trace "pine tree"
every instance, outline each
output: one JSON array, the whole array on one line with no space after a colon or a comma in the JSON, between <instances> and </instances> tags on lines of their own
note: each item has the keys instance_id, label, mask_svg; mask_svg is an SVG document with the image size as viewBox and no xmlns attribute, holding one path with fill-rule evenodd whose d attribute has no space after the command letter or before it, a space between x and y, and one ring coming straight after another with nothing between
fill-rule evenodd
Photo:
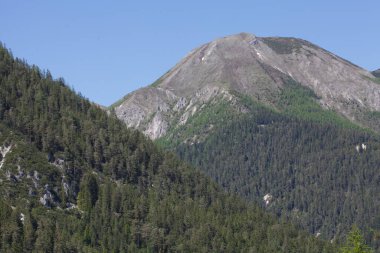
<instances>
[{"instance_id":1,"label":"pine tree","mask_svg":"<svg viewBox=\"0 0 380 253\"><path fill-rule=\"evenodd\" d=\"M78 195L78 207L82 210L88 212L90 211L95 204L98 198L99 186L96 178L95 175L90 174L85 176L84 176L80 185L80 191Z\"/></svg>"},{"instance_id":2,"label":"pine tree","mask_svg":"<svg viewBox=\"0 0 380 253\"><path fill-rule=\"evenodd\" d=\"M347 240L345 244L340 249L340 253L372 253L373 251L370 247L366 245L365 241L361 232L357 226L353 226L347 237Z\"/></svg>"}]
</instances>

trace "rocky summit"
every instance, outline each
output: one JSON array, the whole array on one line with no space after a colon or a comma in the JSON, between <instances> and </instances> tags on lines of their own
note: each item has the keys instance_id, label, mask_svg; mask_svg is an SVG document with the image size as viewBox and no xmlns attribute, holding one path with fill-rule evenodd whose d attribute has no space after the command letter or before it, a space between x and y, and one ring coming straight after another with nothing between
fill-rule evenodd
<instances>
[{"instance_id":1,"label":"rocky summit","mask_svg":"<svg viewBox=\"0 0 380 253\"><path fill-rule=\"evenodd\" d=\"M248 95L256 101L262 104L275 107L275 100L290 80L310 89L315 93L317 103L324 109L334 111L355 123L362 126L378 130L379 118L373 118L373 112L380 111L380 86L375 76L377 72L370 72L352 63L305 40L293 38L269 37L258 37L252 34L242 33L235 35L221 38L201 46L192 51L169 71L152 84L129 94L112 106L117 116L129 126L141 130L153 140L165 136L169 129L184 125L190 117L203 109L207 103L220 99L228 101L241 112L246 112L239 104L236 94Z\"/></svg>"}]
</instances>

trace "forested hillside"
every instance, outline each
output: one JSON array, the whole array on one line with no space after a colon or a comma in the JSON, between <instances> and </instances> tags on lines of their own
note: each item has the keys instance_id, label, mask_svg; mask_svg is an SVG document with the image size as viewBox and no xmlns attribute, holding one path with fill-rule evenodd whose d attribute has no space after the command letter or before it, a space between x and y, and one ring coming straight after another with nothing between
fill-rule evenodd
<instances>
[{"instance_id":1,"label":"forested hillside","mask_svg":"<svg viewBox=\"0 0 380 253\"><path fill-rule=\"evenodd\" d=\"M260 37L245 32L211 41L193 50L151 85L132 92L109 108L129 126L140 130L164 148L176 152L179 156L195 166L200 168L228 191L253 201L282 218L291 220L315 235L327 240L340 241L355 223L366 232L367 239L379 250L380 227L379 222L380 200L377 193L380 189L380 137L380 87L376 72L370 72L310 42L298 38Z\"/></svg>"},{"instance_id":2,"label":"forested hillside","mask_svg":"<svg viewBox=\"0 0 380 253\"><path fill-rule=\"evenodd\" d=\"M334 252L334 245L315 238L289 224L280 222L257 207L245 203L235 196L223 193L216 184L200 173L181 162L174 156L161 151L140 133L126 128L123 123L67 88L63 80L54 80L50 74L13 57L2 45L0 51L0 181L0 252L206 252Z\"/></svg>"},{"instance_id":3,"label":"forested hillside","mask_svg":"<svg viewBox=\"0 0 380 253\"><path fill-rule=\"evenodd\" d=\"M353 224L357 224L367 232L367 238L375 247L379 248L380 222L380 200L377 194L380 190L380 142L378 136L370 131L361 129L333 112L322 110L312 99L312 93L293 84L279 96L278 111L262 106L243 96L246 106L250 111L249 115L240 115L221 108L232 108L222 103L215 103L188 120L188 124L168 133L168 137L157 140L162 146L176 151L180 157L200 168L230 192L238 194L261 205L276 215L288 218L314 234L330 240L338 240L343 238ZM186 138L196 133L198 138Z\"/></svg>"}]
</instances>

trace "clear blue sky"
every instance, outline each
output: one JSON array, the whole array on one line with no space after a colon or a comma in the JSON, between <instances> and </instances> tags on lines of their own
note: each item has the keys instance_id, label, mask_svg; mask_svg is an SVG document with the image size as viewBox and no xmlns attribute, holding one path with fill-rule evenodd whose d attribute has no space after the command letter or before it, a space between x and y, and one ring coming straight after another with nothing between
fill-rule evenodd
<instances>
[{"instance_id":1,"label":"clear blue sky","mask_svg":"<svg viewBox=\"0 0 380 253\"><path fill-rule=\"evenodd\" d=\"M143 1L108 1L66 0L62 1L40 0L27 1L23 0L0 0L0 39L17 57L26 59L30 64L35 64L44 69L49 69L54 77L63 77L69 85L89 99L103 105L109 105L133 90L151 83L170 68L193 48L216 38L241 32L253 33L259 36L290 36L306 39L323 47L369 70L380 69L380 0L320 0L316 1L294 0L242 0L226 1L220 0L164 1Z\"/></svg>"}]
</instances>

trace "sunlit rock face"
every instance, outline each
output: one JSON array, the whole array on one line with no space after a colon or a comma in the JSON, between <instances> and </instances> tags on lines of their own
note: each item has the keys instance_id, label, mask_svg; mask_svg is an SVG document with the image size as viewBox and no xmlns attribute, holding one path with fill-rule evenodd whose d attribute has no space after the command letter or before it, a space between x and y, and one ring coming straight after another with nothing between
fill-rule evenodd
<instances>
[{"instance_id":1,"label":"sunlit rock face","mask_svg":"<svg viewBox=\"0 0 380 253\"><path fill-rule=\"evenodd\" d=\"M362 116L363 112L380 111L380 86L376 81L375 72L369 72L319 47L301 39L272 37L265 38L245 33L239 34L218 39L193 50L175 66L152 85L133 92L114 108L116 115L130 127L139 129L152 139L156 139L165 135L170 127L186 124L189 117L200 111L204 105L216 99L234 100L237 93L250 96L260 102L269 105L284 86L286 80L292 79L304 86L312 89L319 99L319 103L325 108L333 110L353 121L362 125L366 125L366 120Z\"/></svg>"}]
</instances>

